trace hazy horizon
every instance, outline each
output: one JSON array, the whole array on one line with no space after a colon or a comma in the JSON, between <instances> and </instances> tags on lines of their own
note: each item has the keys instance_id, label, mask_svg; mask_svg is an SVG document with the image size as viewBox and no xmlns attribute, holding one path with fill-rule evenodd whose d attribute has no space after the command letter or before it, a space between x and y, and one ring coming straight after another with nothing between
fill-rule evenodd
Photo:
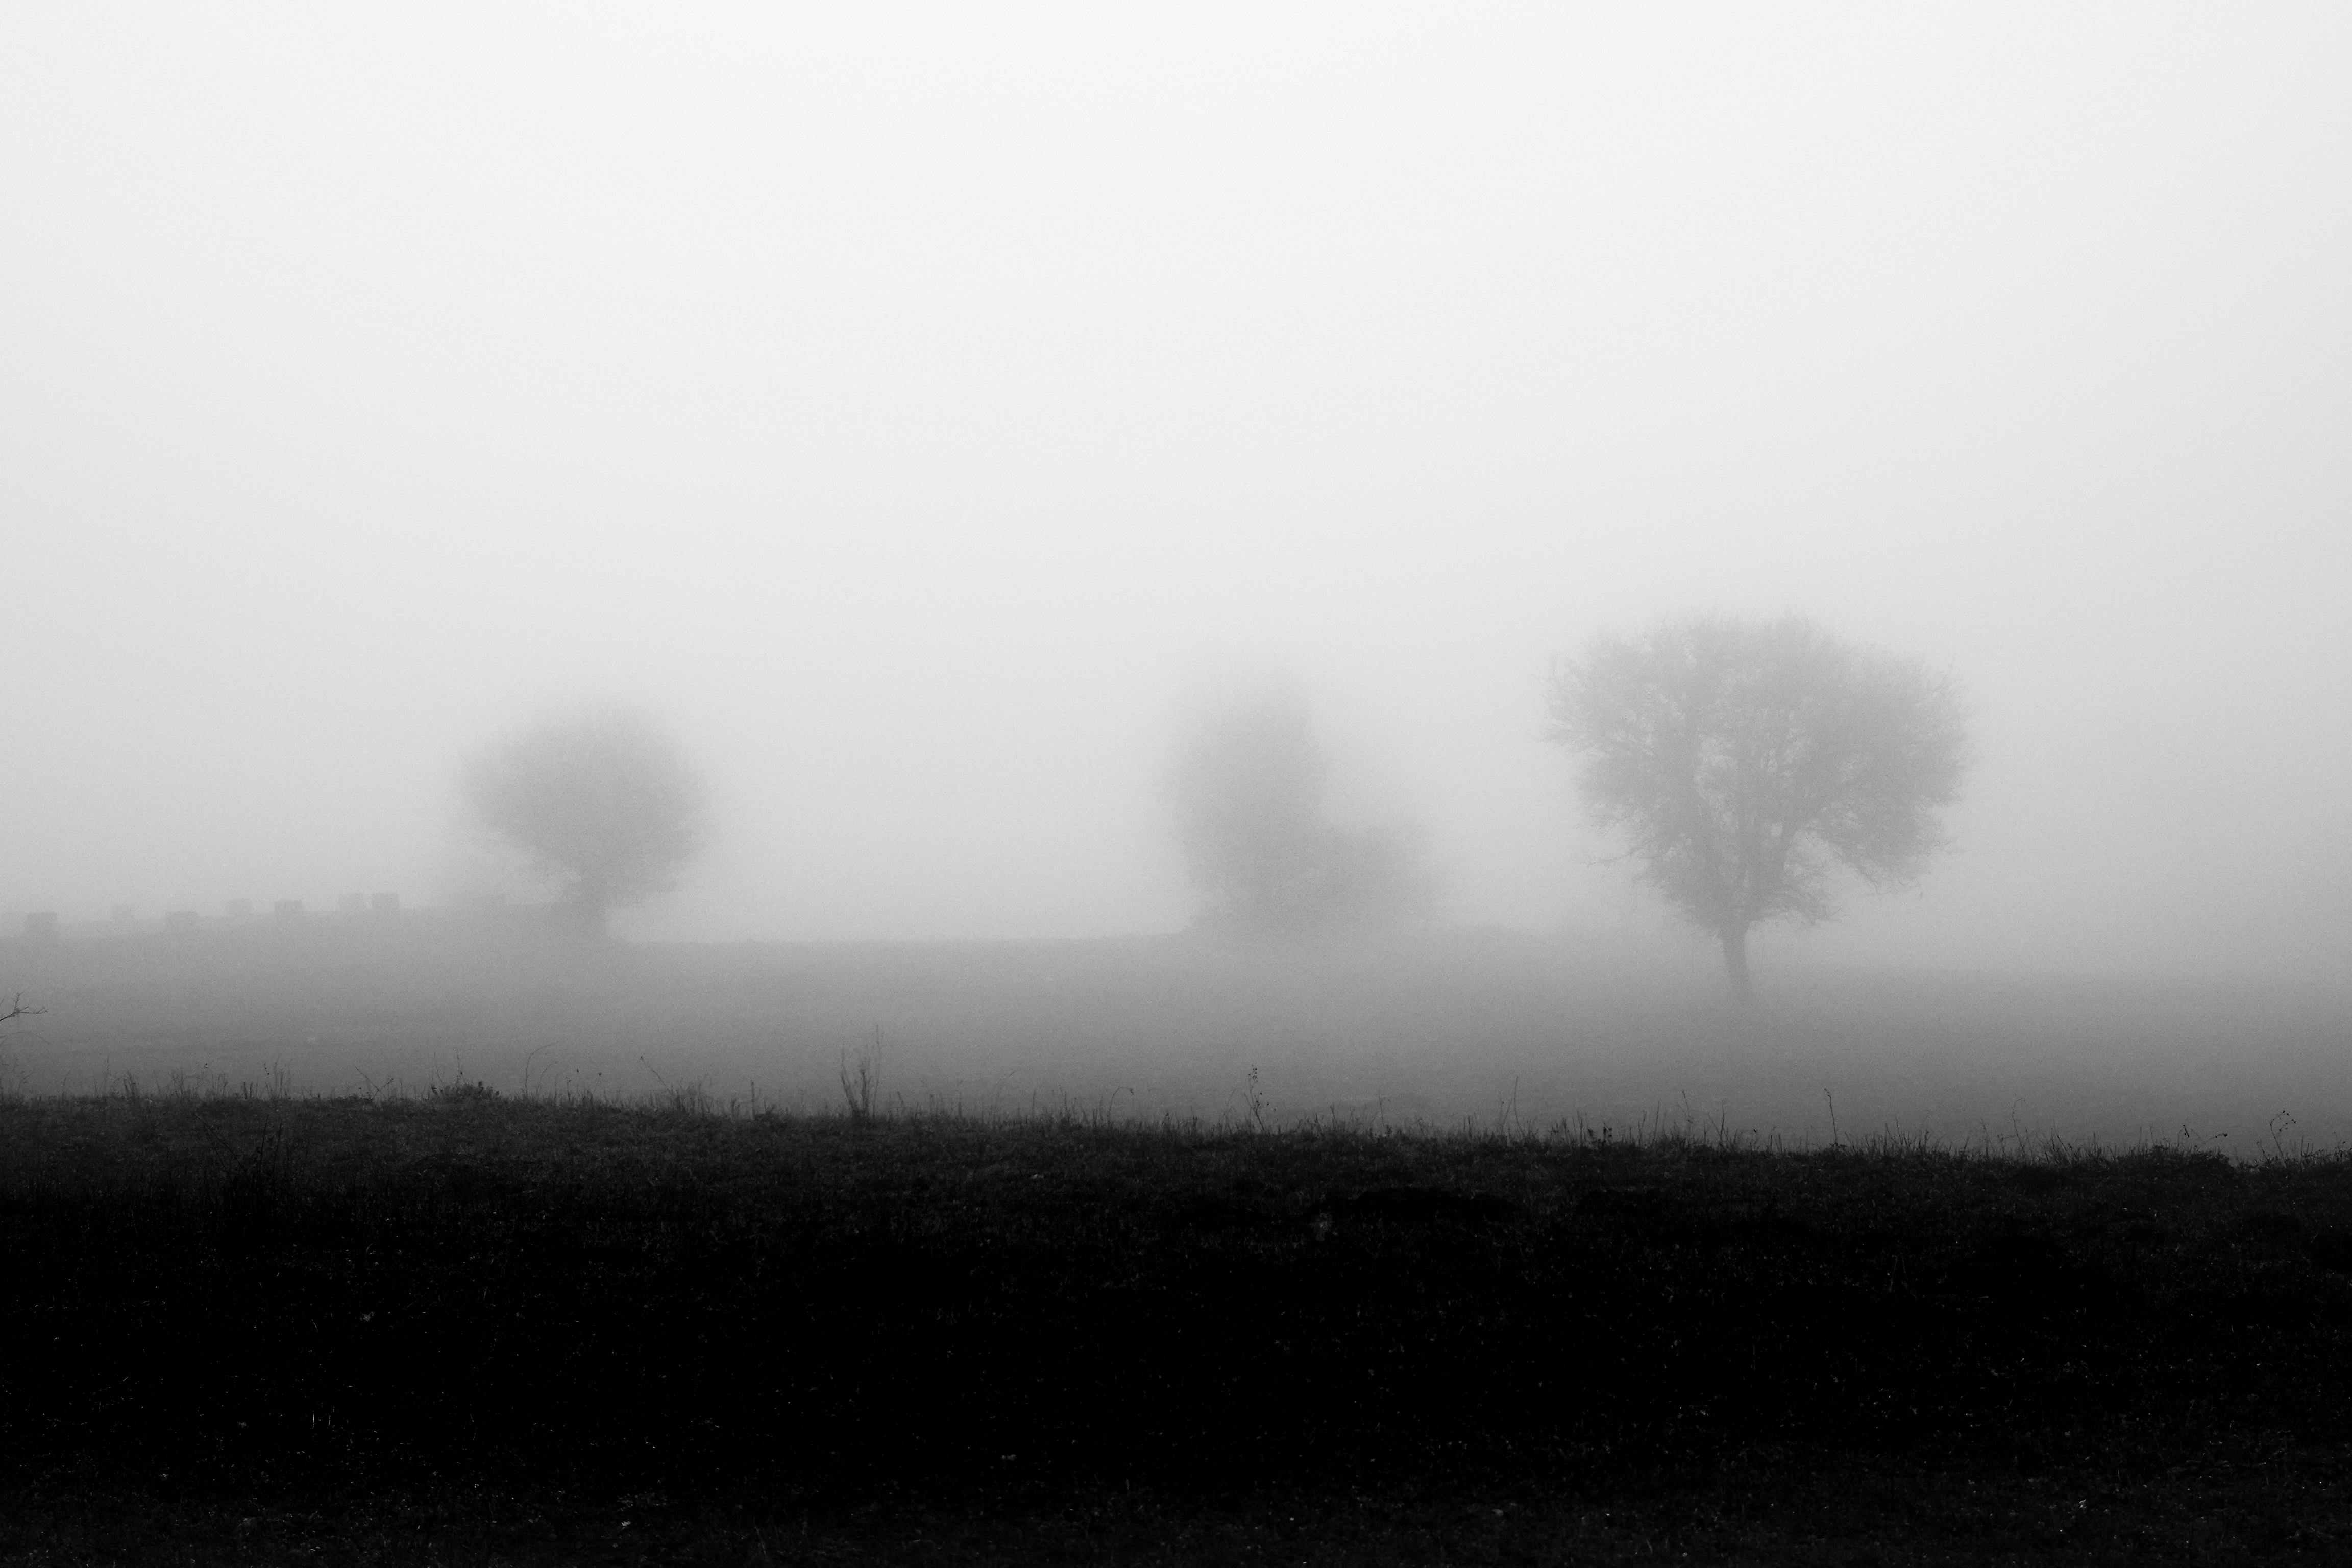
<instances>
[{"instance_id":1,"label":"hazy horizon","mask_svg":"<svg viewBox=\"0 0 2352 1568\"><path fill-rule=\"evenodd\" d=\"M612 697L659 712L710 785L712 843L679 889L627 917L629 933L668 940L1085 936L1180 928L1192 910L1160 784L1176 712L1204 671L1285 668L1312 694L1345 815L1425 827L1454 923L1686 937L1583 821L1570 760L1541 739L1548 661L1673 612L1790 610L1950 672L1969 702L1977 764L1927 878L1796 939L1822 962L2335 977L2352 946L2351 656L2343 602L2352 575L2352 16L2325 7L1591 8L648 10L426 6L383 13L20 5L0 17L0 511L12 595L0 632L12 731L0 785L0 910L201 908L394 889L420 903L514 884L464 826L456 781L473 751L534 712Z\"/></svg>"}]
</instances>

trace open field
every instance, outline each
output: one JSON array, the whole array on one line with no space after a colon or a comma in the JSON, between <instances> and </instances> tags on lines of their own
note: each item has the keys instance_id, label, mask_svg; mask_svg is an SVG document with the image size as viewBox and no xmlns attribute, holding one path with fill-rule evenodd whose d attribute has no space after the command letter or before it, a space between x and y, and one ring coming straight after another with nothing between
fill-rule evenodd
<instances>
[{"instance_id":1,"label":"open field","mask_svg":"<svg viewBox=\"0 0 2352 1568\"><path fill-rule=\"evenodd\" d=\"M2267 1562L2352 1553L2352 1155L2344 999L2190 984L1774 970L1757 1006L1728 1005L1704 964L1481 932L1265 953L1179 939L987 945L584 949L541 942L527 923L410 917L11 949L6 988L47 1009L0 1038L0 1563L1546 1562Z\"/></svg>"},{"instance_id":2,"label":"open field","mask_svg":"<svg viewBox=\"0 0 2352 1568\"><path fill-rule=\"evenodd\" d=\"M174 944L159 936L0 950L0 983L50 1010L0 1041L0 1075L24 1092L91 1091L130 1079L145 1088L271 1085L334 1095L476 1079L508 1092L635 1095L697 1081L719 1100L814 1110L835 1102L843 1058L877 1064L892 1102L992 1112L1080 1106L1133 1117L1328 1116L1396 1125L1706 1124L1814 1142L1889 1130L2014 1147L2042 1136L2228 1150L2335 1146L2352 1135L2352 994L2233 983L1767 968L1759 1006L1728 1006L1708 957L1470 931L1362 946L1262 952L1223 951L1189 938L984 944L567 948L535 941L528 925L413 915L388 925L315 921L292 930L261 924Z\"/></svg>"},{"instance_id":3,"label":"open field","mask_svg":"<svg viewBox=\"0 0 2352 1568\"><path fill-rule=\"evenodd\" d=\"M1097 1119L807 1117L505 1099L479 1091L379 1100L140 1096L0 1103L0 1561L34 1563L1116 1562L2327 1562L2352 1551L2352 1160L2332 1155L2232 1163L2210 1154L1969 1156L1912 1145L1775 1153L1724 1141L1112 1125Z\"/></svg>"}]
</instances>

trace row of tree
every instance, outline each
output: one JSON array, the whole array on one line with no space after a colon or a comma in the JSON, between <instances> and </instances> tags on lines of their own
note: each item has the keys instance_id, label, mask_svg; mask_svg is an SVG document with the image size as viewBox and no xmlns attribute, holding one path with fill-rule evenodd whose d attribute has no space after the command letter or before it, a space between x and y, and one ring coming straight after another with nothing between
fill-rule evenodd
<instances>
[{"instance_id":1,"label":"row of tree","mask_svg":"<svg viewBox=\"0 0 2352 1568\"><path fill-rule=\"evenodd\" d=\"M1592 821L1620 837L1643 879L1719 942L1733 985L1748 986L1748 935L1760 924L1827 919L1841 870L1874 889L1910 883L1943 841L1939 812L1954 799L1969 762L1962 710L1948 679L1919 661L1845 644L1800 616L1761 621L1709 614L1668 620L1633 636L1602 636L1550 672L1548 736L1582 759L1581 793ZM1178 837L1207 923L1253 939L1432 920L1441 889L1418 834L1395 826L1346 827L1329 820L1327 768L1304 692L1294 680L1272 679L1230 689L1192 711L1180 733L1169 781ZM665 889L702 843L702 796L693 772L644 715L610 707L519 732L482 753L467 773L466 793L478 824L526 855L557 886L560 902L585 930L602 931L608 910Z\"/></svg>"}]
</instances>

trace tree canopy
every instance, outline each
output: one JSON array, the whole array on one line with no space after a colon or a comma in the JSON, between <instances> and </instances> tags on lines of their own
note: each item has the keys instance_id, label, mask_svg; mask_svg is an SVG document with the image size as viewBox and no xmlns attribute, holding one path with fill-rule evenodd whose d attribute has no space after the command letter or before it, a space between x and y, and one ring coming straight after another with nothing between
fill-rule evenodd
<instances>
[{"instance_id":1,"label":"tree canopy","mask_svg":"<svg viewBox=\"0 0 2352 1568\"><path fill-rule=\"evenodd\" d=\"M478 825L525 855L556 886L560 904L589 930L602 931L609 910L667 889L701 845L701 789L697 776L650 718L629 708L603 706L518 731L481 752L466 773L465 796Z\"/></svg>"},{"instance_id":2,"label":"tree canopy","mask_svg":"<svg viewBox=\"0 0 2352 1568\"><path fill-rule=\"evenodd\" d=\"M1341 828L1326 820L1328 764L1313 731L1306 692L1293 679L1271 677L1230 687L1194 706L1181 728L1171 781L1179 841L1194 884L1204 897L1203 921L1262 933L1384 925L1429 913L1436 886L1413 834L1395 827Z\"/></svg>"},{"instance_id":3,"label":"tree canopy","mask_svg":"<svg viewBox=\"0 0 2352 1568\"><path fill-rule=\"evenodd\" d=\"M1874 889L1912 882L1944 842L1939 810L1955 799L1968 763L1963 711L1948 679L1917 660L1843 644L1802 616L1764 620L1701 614L1665 621L1635 637L1597 637L1580 658L1556 664L1549 683L1550 737L1584 759L1581 792L1595 824L1625 835L1645 877L1685 915L1718 937L1734 985L1748 987L1747 933L1758 924L1781 921L1815 923L1834 914L1833 873L1841 867Z\"/></svg>"}]
</instances>

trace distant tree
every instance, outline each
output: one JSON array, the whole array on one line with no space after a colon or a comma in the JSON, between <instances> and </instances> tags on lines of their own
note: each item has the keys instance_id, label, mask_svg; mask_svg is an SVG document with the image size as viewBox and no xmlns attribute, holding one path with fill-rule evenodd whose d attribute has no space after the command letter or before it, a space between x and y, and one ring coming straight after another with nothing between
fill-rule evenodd
<instances>
[{"instance_id":1,"label":"distant tree","mask_svg":"<svg viewBox=\"0 0 2352 1568\"><path fill-rule=\"evenodd\" d=\"M1626 834L1645 877L1685 915L1717 937L1733 986L1749 989L1747 936L1756 925L1783 920L1813 924L1832 915L1832 874L1841 865L1875 889L1911 882L1944 841L1937 810L1954 800L1968 763L1962 710L1948 680L1920 662L1843 644L1801 616L1762 621L1704 614L1667 621L1637 637L1598 637L1579 659L1556 664L1549 683L1550 737L1583 757L1582 795L1596 824Z\"/></svg>"},{"instance_id":2,"label":"distant tree","mask_svg":"<svg viewBox=\"0 0 2352 1568\"><path fill-rule=\"evenodd\" d=\"M667 889L701 845L701 789L696 776L651 719L627 707L603 706L519 731L480 753L466 773L464 793L474 817L484 829L524 854L556 886L559 904L586 931L602 932L610 910Z\"/></svg>"},{"instance_id":3,"label":"distant tree","mask_svg":"<svg viewBox=\"0 0 2352 1568\"><path fill-rule=\"evenodd\" d=\"M1385 925L1431 912L1436 887L1415 836L1397 828L1335 828L1324 816L1328 764L1313 734L1306 695L1294 679L1270 678L1234 687L1195 706L1181 727L1171 781L1179 838L1192 879L1204 898L1206 921L1260 931Z\"/></svg>"}]
</instances>

